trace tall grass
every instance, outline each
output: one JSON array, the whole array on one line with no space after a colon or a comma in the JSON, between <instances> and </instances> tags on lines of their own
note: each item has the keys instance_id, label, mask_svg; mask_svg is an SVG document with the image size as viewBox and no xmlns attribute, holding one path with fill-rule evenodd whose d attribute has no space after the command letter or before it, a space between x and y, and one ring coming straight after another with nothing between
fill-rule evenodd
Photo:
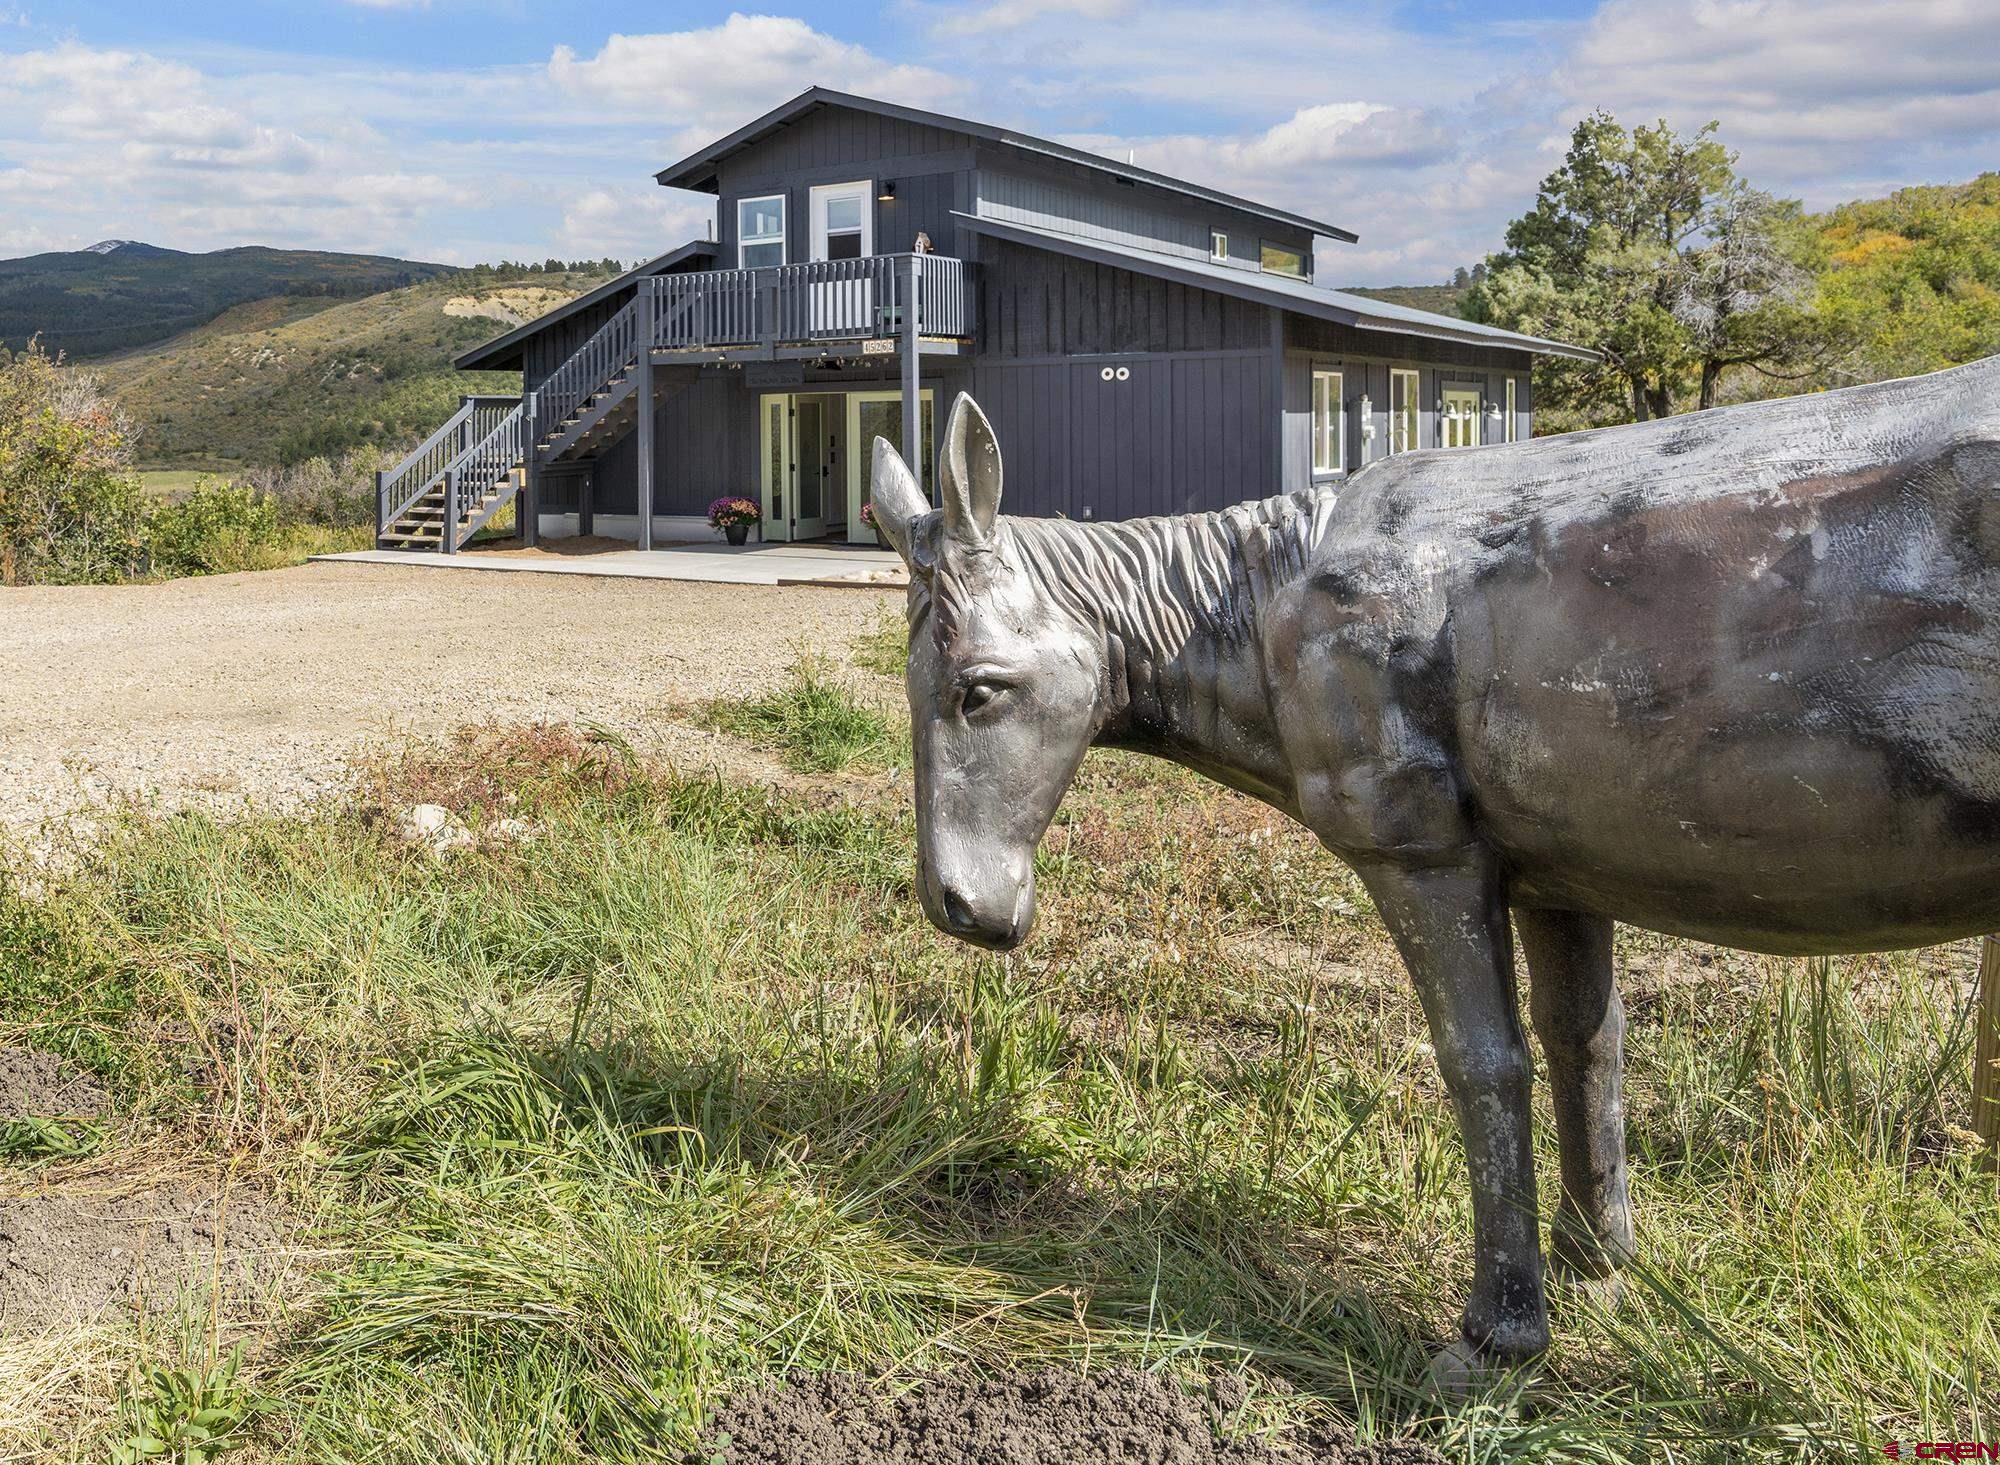
<instances>
[{"instance_id":1,"label":"tall grass","mask_svg":"<svg viewBox=\"0 0 2000 1465\"><path fill-rule=\"evenodd\" d=\"M721 1390L799 1366L879 1370L1129 1360L1191 1376L1247 1368L1266 1420L1334 1409L1377 1431L1416 1429L1456 1458L1494 1460L1776 1459L1873 1451L1887 1438L1977 1438L2000 1429L2000 1237L1963 1128L1965 1013L1953 967L1937 956L1802 964L1722 956L1641 934L1622 943L1632 977L1631 1122L1644 1263L1620 1313L1557 1297L1557 1346L1539 1375L1459 1405L1426 1395L1426 1357L1451 1334L1470 1269L1463 1161L1419 1013L1355 882L1277 817L1159 766L1094 754L1043 853L1043 929L1012 959L974 954L929 932L914 907L908 810L790 796L645 767L619 744L543 728L396 754L349 808L224 824L194 815L118 823L70 870L0 896L1 1023L93 1066L192 1151L228 1148L284 1180L333 1251L284 1344L258 1365L268 1450L284 1460L644 1460L686 1448ZM503 810L533 831L438 855L396 836L396 809L416 799L443 801L477 830ZM187 1084L189 1045L213 1052L214 1083ZM1556 1173L1542 1124L1546 1206Z\"/></svg>"},{"instance_id":2,"label":"tall grass","mask_svg":"<svg viewBox=\"0 0 2000 1465\"><path fill-rule=\"evenodd\" d=\"M828 659L802 654L793 664L782 686L754 697L712 700L700 711L711 727L770 745L794 771L827 773L861 762L885 763L893 758L896 742L884 714L859 700Z\"/></svg>"}]
</instances>

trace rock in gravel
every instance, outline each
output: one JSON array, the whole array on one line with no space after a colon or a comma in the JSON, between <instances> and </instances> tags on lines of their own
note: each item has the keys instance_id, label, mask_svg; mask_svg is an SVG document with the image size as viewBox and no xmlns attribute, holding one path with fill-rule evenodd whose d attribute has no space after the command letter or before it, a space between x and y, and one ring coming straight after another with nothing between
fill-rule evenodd
<instances>
[{"instance_id":1,"label":"rock in gravel","mask_svg":"<svg viewBox=\"0 0 2000 1465\"><path fill-rule=\"evenodd\" d=\"M436 804L425 803L413 806L404 813L399 823L399 833L407 842L427 844L434 852L441 853L471 845L474 839L470 832L448 809Z\"/></svg>"},{"instance_id":2,"label":"rock in gravel","mask_svg":"<svg viewBox=\"0 0 2000 1465\"><path fill-rule=\"evenodd\" d=\"M1212 1426L1219 1409L1156 1376L1121 1367L1090 1374L1008 1372L985 1378L956 1374L930 1376L905 1389L844 1375L796 1373L777 1386L734 1394L718 1410L702 1442L702 1458L732 1465L1133 1465L1443 1465L1440 1454L1416 1440L1359 1443L1338 1427L1318 1426L1298 1431L1280 1444L1218 1438Z\"/></svg>"}]
</instances>

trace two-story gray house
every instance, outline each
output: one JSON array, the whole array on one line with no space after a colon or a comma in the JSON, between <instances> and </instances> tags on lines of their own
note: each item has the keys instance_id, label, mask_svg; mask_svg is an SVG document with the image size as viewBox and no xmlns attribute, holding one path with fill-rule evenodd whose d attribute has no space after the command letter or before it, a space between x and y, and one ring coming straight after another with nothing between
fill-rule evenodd
<instances>
[{"instance_id":1,"label":"two-story gray house","mask_svg":"<svg viewBox=\"0 0 2000 1465\"><path fill-rule=\"evenodd\" d=\"M815 87L660 172L660 184L716 196L718 238L688 243L459 358L462 368L521 370L522 398L475 398L379 486L382 544L453 551L516 493L526 534L607 533L640 542L706 537L705 506L726 493L760 500L765 539L873 540L861 517L872 437L920 441L910 461L929 474L940 407L968 389L992 418L1007 457L1009 512L1102 519L1209 508L1331 481L1388 453L1512 440L1531 432L1530 367L1535 354L1589 352L1328 288L1347 229L1011 130Z\"/></svg>"}]
</instances>

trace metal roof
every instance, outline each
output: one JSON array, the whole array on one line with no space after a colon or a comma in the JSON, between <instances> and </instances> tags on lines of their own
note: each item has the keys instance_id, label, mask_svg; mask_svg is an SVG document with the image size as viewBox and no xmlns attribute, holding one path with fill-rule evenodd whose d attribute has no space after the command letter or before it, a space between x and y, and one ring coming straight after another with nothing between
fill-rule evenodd
<instances>
[{"instance_id":1,"label":"metal roof","mask_svg":"<svg viewBox=\"0 0 2000 1465\"><path fill-rule=\"evenodd\" d=\"M1170 255L1020 223L955 212L953 216L977 233L1278 306L1358 328L1590 360L1600 359L1595 351L1565 343L1543 339L1325 287L1306 281L1188 256Z\"/></svg>"},{"instance_id":2,"label":"metal roof","mask_svg":"<svg viewBox=\"0 0 2000 1465\"><path fill-rule=\"evenodd\" d=\"M696 239L639 266L455 358L454 365L460 370L492 370L513 369L523 365L516 350L528 339L576 312L589 308L634 285L641 278L669 271L691 258L719 253L719 243Z\"/></svg>"},{"instance_id":3,"label":"metal roof","mask_svg":"<svg viewBox=\"0 0 2000 1465\"><path fill-rule=\"evenodd\" d=\"M1350 243L1359 241L1355 233L1330 223L1272 207L1046 139L948 115L814 86L724 137L656 174L661 185L713 193L718 191L717 168L722 160L763 140L806 113L822 107L843 107L962 133L979 140L1070 163L1160 189L1259 216Z\"/></svg>"}]
</instances>

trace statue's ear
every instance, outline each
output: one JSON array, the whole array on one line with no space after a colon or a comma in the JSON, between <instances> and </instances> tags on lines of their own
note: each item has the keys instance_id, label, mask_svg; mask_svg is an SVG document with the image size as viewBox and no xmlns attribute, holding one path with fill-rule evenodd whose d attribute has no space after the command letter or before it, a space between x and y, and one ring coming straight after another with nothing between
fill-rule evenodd
<instances>
[{"instance_id":1,"label":"statue's ear","mask_svg":"<svg viewBox=\"0 0 2000 1465\"><path fill-rule=\"evenodd\" d=\"M908 565L912 562L912 532L914 523L930 510L913 474L895 447L879 435L874 441L872 470L871 497L875 521L891 545Z\"/></svg>"},{"instance_id":2,"label":"statue's ear","mask_svg":"<svg viewBox=\"0 0 2000 1465\"><path fill-rule=\"evenodd\" d=\"M988 544L992 537L1002 490L1002 462L998 444L988 419L969 394L960 393L954 402L947 426L940 482L940 495L946 532L949 538L977 548Z\"/></svg>"}]
</instances>

